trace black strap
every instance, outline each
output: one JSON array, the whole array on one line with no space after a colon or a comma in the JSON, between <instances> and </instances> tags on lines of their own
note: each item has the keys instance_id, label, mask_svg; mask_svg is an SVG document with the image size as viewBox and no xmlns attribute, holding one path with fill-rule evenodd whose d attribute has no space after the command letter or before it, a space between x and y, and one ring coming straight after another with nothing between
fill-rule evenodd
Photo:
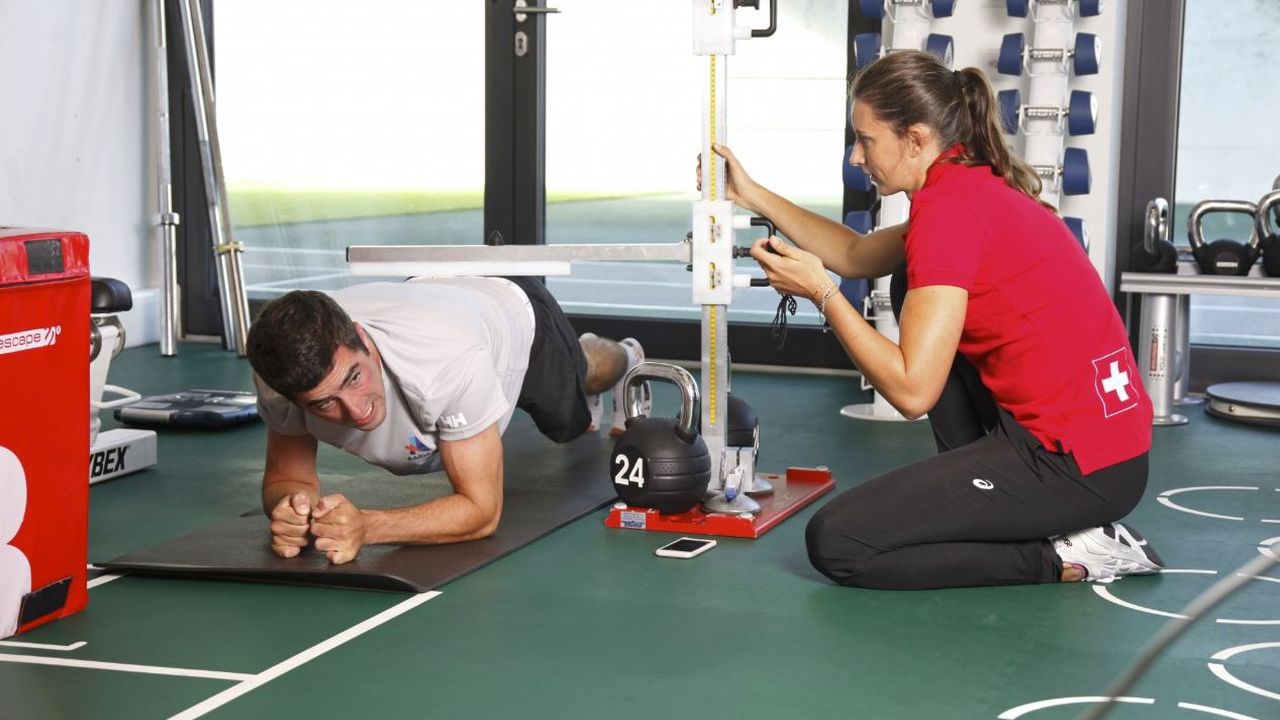
<instances>
[{"instance_id":1,"label":"black strap","mask_svg":"<svg viewBox=\"0 0 1280 720\"><path fill-rule=\"evenodd\" d=\"M778 305L771 327L771 334L778 339L777 349L782 349L787 335L787 314L795 315L797 308L797 304L795 298L790 294L783 294Z\"/></svg>"}]
</instances>

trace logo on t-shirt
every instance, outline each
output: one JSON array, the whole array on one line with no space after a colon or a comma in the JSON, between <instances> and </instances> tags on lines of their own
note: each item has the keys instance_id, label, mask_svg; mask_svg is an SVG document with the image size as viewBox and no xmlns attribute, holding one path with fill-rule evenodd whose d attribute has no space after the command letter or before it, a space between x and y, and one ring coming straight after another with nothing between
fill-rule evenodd
<instances>
[{"instance_id":1,"label":"logo on t-shirt","mask_svg":"<svg viewBox=\"0 0 1280 720\"><path fill-rule=\"evenodd\" d=\"M438 423L448 429L457 429L466 426L466 419L464 413L454 413L456 414L445 415L439 418Z\"/></svg>"},{"instance_id":2,"label":"logo on t-shirt","mask_svg":"<svg viewBox=\"0 0 1280 720\"><path fill-rule=\"evenodd\" d=\"M435 452L416 436L410 435L408 444L404 447L408 453L407 458L408 463L422 464Z\"/></svg>"},{"instance_id":3,"label":"logo on t-shirt","mask_svg":"<svg viewBox=\"0 0 1280 720\"><path fill-rule=\"evenodd\" d=\"M1135 384L1140 379L1123 347L1093 361L1094 377L1094 388L1102 403L1104 417L1110 417L1136 407L1139 401L1139 392Z\"/></svg>"}]
</instances>

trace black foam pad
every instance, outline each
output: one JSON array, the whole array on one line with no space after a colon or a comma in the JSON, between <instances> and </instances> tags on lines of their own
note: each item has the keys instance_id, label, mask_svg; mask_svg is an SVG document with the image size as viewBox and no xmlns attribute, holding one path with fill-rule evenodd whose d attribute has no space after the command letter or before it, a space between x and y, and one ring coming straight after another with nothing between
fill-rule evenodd
<instances>
[{"instance_id":1,"label":"black foam pad","mask_svg":"<svg viewBox=\"0 0 1280 720\"><path fill-rule=\"evenodd\" d=\"M137 574L255 581L421 593L439 587L521 547L616 499L608 474L608 454L612 444L608 437L590 434L564 445L555 445L539 435L530 422L513 423L504 439L506 476L503 515L495 535L481 540L437 546L366 546L355 561L334 567L312 547L293 559L281 559L270 550L268 522L261 509L148 549L95 565ZM445 474L395 477L379 471L351 479L338 486L322 486L323 493L342 492L360 507L387 508L419 503L451 492Z\"/></svg>"},{"instance_id":2,"label":"black foam pad","mask_svg":"<svg viewBox=\"0 0 1280 720\"><path fill-rule=\"evenodd\" d=\"M132 298L130 288L123 282L114 278L100 277L91 277L91 313L100 314L123 312L132 309Z\"/></svg>"}]
</instances>

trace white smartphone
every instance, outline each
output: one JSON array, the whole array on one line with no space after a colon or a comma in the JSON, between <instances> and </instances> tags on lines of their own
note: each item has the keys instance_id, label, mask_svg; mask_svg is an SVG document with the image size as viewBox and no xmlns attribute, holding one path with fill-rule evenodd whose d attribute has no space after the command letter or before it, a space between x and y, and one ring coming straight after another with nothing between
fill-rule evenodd
<instances>
[{"instance_id":1,"label":"white smartphone","mask_svg":"<svg viewBox=\"0 0 1280 720\"><path fill-rule=\"evenodd\" d=\"M691 558L711 549L717 544L717 540L686 537L681 538L659 548L655 551L656 555L664 557Z\"/></svg>"}]
</instances>

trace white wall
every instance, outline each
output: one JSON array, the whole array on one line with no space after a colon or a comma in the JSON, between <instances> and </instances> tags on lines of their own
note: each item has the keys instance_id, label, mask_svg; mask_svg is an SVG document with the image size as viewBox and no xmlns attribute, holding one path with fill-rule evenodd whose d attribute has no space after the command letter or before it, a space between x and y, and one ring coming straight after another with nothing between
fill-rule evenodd
<instances>
[{"instance_id":1,"label":"white wall","mask_svg":"<svg viewBox=\"0 0 1280 720\"><path fill-rule=\"evenodd\" d=\"M152 161L146 45L147 37L142 0L0 0L0 225L80 230L90 237L91 273L114 277L131 285L136 308L124 316L131 346L157 340L155 290L158 285L158 250L149 236L154 204L151 191Z\"/></svg>"}]
</instances>

